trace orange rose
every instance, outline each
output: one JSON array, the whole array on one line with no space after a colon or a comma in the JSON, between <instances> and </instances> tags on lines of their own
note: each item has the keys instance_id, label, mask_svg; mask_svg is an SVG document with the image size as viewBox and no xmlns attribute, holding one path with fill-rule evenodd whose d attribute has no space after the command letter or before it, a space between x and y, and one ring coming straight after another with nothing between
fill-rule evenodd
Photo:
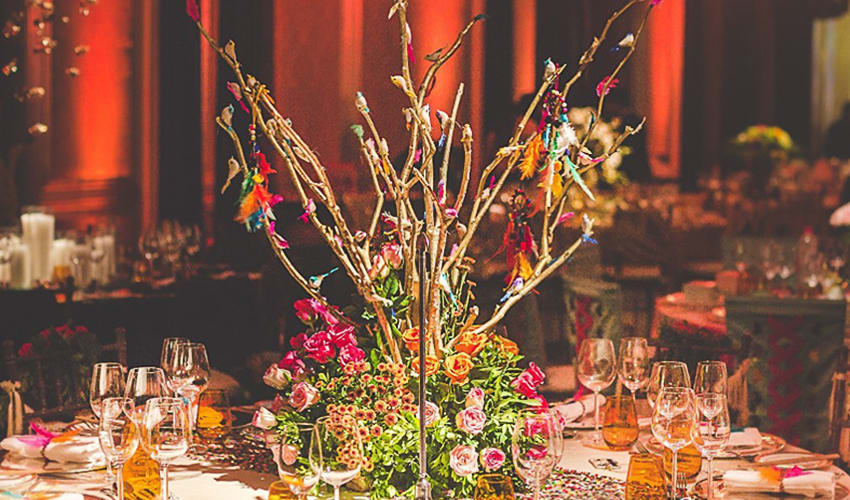
<instances>
[{"instance_id":1,"label":"orange rose","mask_svg":"<svg viewBox=\"0 0 850 500\"><path fill-rule=\"evenodd\" d=\"M415 353L418 352L419 346L419 327L412 327L414 328L409 328L402 333L402 339L406 346L410 351Z\"/></svg>"},{"instance_id":2,"label":"orange rose","mask_svg":"<svg viewBox=\"0 0 850 500\"><path fill-rule=\"evenodd\" d=\"M435 374L439 371L440 365L440 361L436 356L426 355L425 361L426 365L426 369L425 373L427 377ZM411 366L412 370L418 374L419 372L419 357L412 358Z\"/></svg>"},{"instance_id":3,"label":"orange rose","mask_svg":"<svg viewBox=\"0 0 850 500\"><path fill-rule=\"evenodd\" d=\"M498 335L493 337L493 341L495 342L500 353L514 356L519 354L519 348L515 342L507 338Z\"/></svg>"},{"instance_id":4,"label":"orange rose","mask_svg":"<svg viewBox=\"0 0 850 500\"><path fill-rule=\"evenodd\" d=\"M455 345L455 350L458 352L462 352L467 354L470 356L475 356L480 352L487 340L487 336L485 334L481 334L469 332L466 332L461 334Z\"/></svg>"},{"instance_id":5,"label":"orange rose","mask_svg":"<svg viewBox=\"0 0 850 500\"><path fill-rule=\"evenodd\" d=\"M445 363L445 372L454 384L464 384L467 380L469 372L474 365L470 356L462 351L446 358Z\"/></svg>"}]
</instances>

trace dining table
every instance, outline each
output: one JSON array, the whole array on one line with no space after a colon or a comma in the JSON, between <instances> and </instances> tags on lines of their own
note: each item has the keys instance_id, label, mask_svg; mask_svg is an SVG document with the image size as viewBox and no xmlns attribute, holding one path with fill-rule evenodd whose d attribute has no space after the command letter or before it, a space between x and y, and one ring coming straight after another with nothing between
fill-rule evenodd
<instances>
[{"instance_id":1,"label":"dining table","mask_svg":"<svg viewBox=\"0 0 850 500\"><path fill-rule=\"evenodd\" d=\"M631 455L651 448L649 430L642 426L637 444L624 452L587 446L583 438L590 432L587 420L579 430L565 429L563 454L558 467L549 478L542 494L543 499L580 499L609 500L625 498L625 484ZM174 500L267 500L269 485L278 479L276 472L248 465L227 465L193 457L183 457L169 467L170 487ZM100 470L76 474L53 474L40 476L30 490L29 497L9 497L24 498L68 500L115 499L105 491L105 472ZM836 480L836 500L850 499L850 475L834 465L828 464L821 469L834 473ZM730 469L752 469L756 466L750 458L719 458L714 460L715 477ZM736 495L728 493L724 500L736 500L758 498L795 498L787 496ZM705 460L699 475L689 481L689 491L693 490L694 485L707 477ZM352 500L365 500L369 498L367 493L345 492L342 497ZM784 445L782 453L803 452L799 447ZM333 498L330 493L314 498ZM0 491L0 499L6 499Z\"/></svg>"}]
</instances>

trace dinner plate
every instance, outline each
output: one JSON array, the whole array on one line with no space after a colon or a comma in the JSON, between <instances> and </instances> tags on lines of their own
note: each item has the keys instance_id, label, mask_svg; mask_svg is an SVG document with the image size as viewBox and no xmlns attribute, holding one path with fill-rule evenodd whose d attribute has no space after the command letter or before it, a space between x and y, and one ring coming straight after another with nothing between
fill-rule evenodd
<instances>
[{"instance_id":1,"label":"dinner plate","mask_svg":"<svg viewBox=\"0 0 850 500\"><path fill-rule=\"evenodd\" d=\"M721 459L730 459L750 457L754 457L760 455L774 454L782 450L786 444L785 440L773 434L761 433L762 442L760 446L743 446L727 448L715 457ZM663 445L652 436L643 443L650 452L658 454L663 452Z\"/></svg>"},{"instance_id":2,"label":"dinner plate","mask_svg":"<svg viewBox=\"0 0 850 500\"><path fill-rule=\"evenodd\" d=\"M799 495L789 495L781 493L757 493L749 492L731 493L726 491L723 500L767 500L781 498L806 498ZM850 492L842 485L836 484L835 492L835 496L831 497L824 495L809 498L819 499L844 500L850 500ZM706 493L707 479L703 479L695 484L693 492L696 497L703 500L707 498Z\"/></svg>"},{"instance_id":3,"label":"dinner plate","mask_svg":"<svg viewBox=\"0 0 850 500\"><path fill-rule=\"evenodd\" d=\"M7 491L14 493L22 493L26 491L28 487L34 483L37 479L37 475L33 474L20 474L16 473L7 475L0 471L0 492Z\"/></svg>"},{"instance_id":4,"label":"dinner plate","mask_svg":"<svg viewBox=\"0 0 850 500\"><path fill-rule=\"evenodd\" d=\"M760 464L771 465L770 462L798 458L804 459L812 454L808 452L801 451L799 452L763 453L758 455L754 458L754 462ZM775 468L789 469L796 466L802 469L819 469L829 467L833 463L829 460L814 460L802 461L791 464L776 465Z\"/></svg>"}]
</instances>

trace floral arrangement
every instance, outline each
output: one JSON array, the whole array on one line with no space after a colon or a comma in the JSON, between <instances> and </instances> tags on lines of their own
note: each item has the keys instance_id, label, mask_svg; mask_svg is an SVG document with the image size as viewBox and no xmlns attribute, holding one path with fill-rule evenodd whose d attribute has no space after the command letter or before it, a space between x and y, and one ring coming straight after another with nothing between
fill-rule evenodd
<instances>
[{"instance_id":1,"label":"floral arrangement","mask_svg":"<svg viewBox=\"0 0 850 500\"><path fill-rule=\"evenodd\" d=\"M796 146L789 133L777 126L770 126L762 124L750 126L736 136L732 141L733 146L755 148L771 152L788 154L796 151Z\"/></svg>"},{"instance_id":2,"label":"floral arrangement","mask_svg":"<svg viewBox=\"0 0 850 500\"><path fill-rule=\"evenodd\" d=\"M85 403L88 399L88 385L91 367L98 359L101 347L97 337L84 326L65 324L43 330L22 345L17 352L21 360L36 357L50 357L52 361L50 369L68 375L59 378L59 389L64 400ZM30 402L37 401L33 393L35 381L32 373L24 370L21 376L21 394L24 401Z\"/></svg>"},{"instance_id":3,"label":"floral arrangement","mask_svg":"<svg viewBox=\"0 0 850 500\"><path fill-rule=\"evenodd\" d=\"M286 437L292 432L292 423L328 416L339 421L353 414L362 424L365 456L344 455L347 460L359 461L374 498L411 494L416 479L417 419L414 410L423 404L428 416L429 475L438 494L469 494L479 470L511 471L503 464L517 410L530 406L546 408L546 400L536 392L544 376L534 364L522 370L517 346L494 330L508 311L569 259L582 244L594 244L594 219L568 211L570 196L595 197L583 176L616 155L624 141L643 127L629 127L591 149L607 95L616 89L620 72L633 53L650 13L662 0L625 0L565 77L566 65L547 60L539 88L511 138L473 179L472 126L459 120L458 112L465 85L459 83L451 110L432 110L428 98L440 69L460 48L470 30L486 16L476 14L450 43L419 58L408 21L408 0L389 0L388 19L399 22L400 73L389 77L408 102L401 113L410 136L403 164L393 165L388 145L373 121L367 97L358 91L352 102L363 121L350 125L375 192L375 204L368 227L352 228L320 159L275 102L266 86L244 70L233 41L221 45L204 29L196 0L186 0L186 11L210 46L231 69L235 79L226 85L234 101L223 108L216 121L233 143L234 156L228 160L228 175L222 191L233 185L240 191L235 221L265 236L279 261L310 298L296 304L297 313L310 328L292 341L292 350L266 372L265 381L284 393L270 410L258 412L254 423ZM274 207L283 197L270 191L269 177L276 173L261 149L261 138L279 158L304 210L297 220L315 227L338 261L335 268L305 274L290 261L288 240L277 231ZM488 315L474 303L470 247L495 200L508 200L508 222L498 251L507 261L504 296ZM596 87L598 102L584 127L572 125L566 99L602 46L618 61ZM359 299L342 310L328 302L321 290L326 277L338 271L354 283ZM612 25L632 8L641 9L638 26L615 43L607 39ZM447 183L451 149L458 141L463 153L459 186L451 193ZM415 401L410 377L422 368L427 376L427 401ZM543 111L537 131L522 142L524 127L538 106ZM428 352L424 368L410 352L420 345L420 337ZM411 64L428 65L422 81L413 82ZM575 218L580 221L579 235L570 234L564 226ZM502 192L509 180L521 187L509 193ZM424 211L411 201L424 200Z\"/></svg>"},{"instance_id":4,"label":"floral arrangement","mask_svg":"<svg viewBox=\"0 0 850 500\"><path fill-rule=\"evenodd\" d=\"M334 422L353 416L358 423L365 450L364 456L348 455L347 459L361 462L361 486L369 486L373 498L392 498L407 493L416 480L418 472L417 406L413 375L419 374L419 358L412 355L404 365L386 361L377 348L368 349L369 355L359 346L353 326L342 322L317 300L303 299L295 302L296 314L309 328L291 340L292 350L265 372L264 382L280 391L271 408L257 410L253 425L285 434L294 424L313 421L328 414ZM545 375L533 362L525 371L517 365L521 358L517 345L506 337L468 332L461 335L443 360L430 356L425 359L429 399L425 404L426 424L429 430L428 455L432 457L430 479L436 491L451 491L470 498L478 472L497 472L513 476L513 467L508 457L512 433L518 410L528 407L548 408L547 400L536 391ZM296 466L301 450L289 444L277 458L286 466ZM418 349L418 329L410 328L401 335L406 349L414 354ZM360 340L368 346L370 338Z\"/></svg>"}]
</instances>

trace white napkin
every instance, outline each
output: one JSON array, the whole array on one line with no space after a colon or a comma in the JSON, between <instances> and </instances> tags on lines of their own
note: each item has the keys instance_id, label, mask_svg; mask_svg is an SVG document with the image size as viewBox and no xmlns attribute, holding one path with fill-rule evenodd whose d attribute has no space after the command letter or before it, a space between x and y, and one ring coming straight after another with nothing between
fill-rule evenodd
<instances>
[{"instance_id":1,"label":"white napkin","mask_svg":"<svg viewBox=\"0 0 850 500\"><path fill-rule=\"evenodd\" d=\"M63 463L73 462L76 463L86 463L105 464L105 458L100 447L98 438L93 436L75 436L72 439L58 443L54 442L49 443L44 450L44 457L52 461Z\"/></svg>"},{"instance_id":2,"label":"white napkin","mask_svg":"<svg viewBox=\"0 0 850 500\"><path fill-rule=\"evenodd\" d=\"M35 446L24 440L18 438L18 436L10 436L0 441L0 448L7 450L10 454L30 458L42 458L41 451L42 451L41 447Z\"/></svg>"},{"instance_id":3,"label":"white napkin","mask_svg":"<svg viewBox=\"0 0 850 500\"><path fill-rule=\"evenodd\" d=\"M566 422L571 422L579 420L586 415L592 413L594 409L593 398L594 394L590 394L581 398L580 400L554 406L555 408L564 418ZM605 402L605 396L600 394L598 400L600 409Z\"/></svg>"},{"instance_id":4,"label":"white napkin","mask_svg":"<svg viewBox=\"0 0 850 500\"><path fill-rule=\"evenodd\" d=\"M723 478L725 486L729 492L748 492L769 492L776 493L781 491L787 494L809 497L815 497L819 495L830 497L834 494L835 484L835 478L833 472L821 471L807 471L803 475L785 478L780 482L770 481L756 470L729 470L724 473Z\"/></svg>"},{"instance_id":5,"label":"white napkin","mask_svg":"<svg viewBox=\"0 0 850 500\"><path fill-rule=\"evenodd\" d=\"M748 427L741 431L731 432L728 444L729 447L753 447L760 446L762 442L761 436L757 428L753 427Z\"/></svg>"}]
</instances>

